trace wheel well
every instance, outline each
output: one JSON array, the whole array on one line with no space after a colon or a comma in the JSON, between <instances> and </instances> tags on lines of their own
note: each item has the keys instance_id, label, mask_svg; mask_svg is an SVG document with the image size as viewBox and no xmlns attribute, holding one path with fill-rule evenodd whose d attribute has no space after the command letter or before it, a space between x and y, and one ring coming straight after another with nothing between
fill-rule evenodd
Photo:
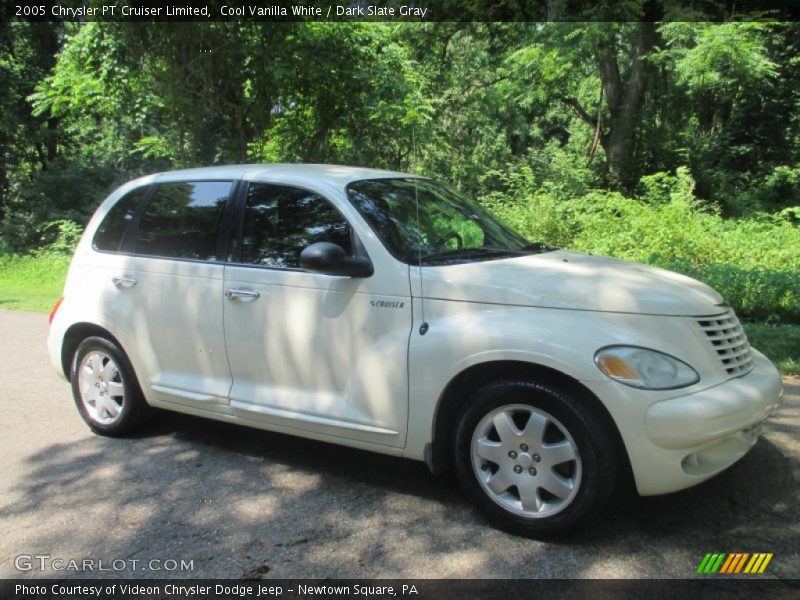
<instances>
[{"instance_id":1,"label":"wheel well","mask_svg":"<svg viewBox=\"0 0 800 600\"><path fill-rule=\"evenodd\" d=\"M540 365L516 361L495 361L472 366L455 376L447 385L439 400L434 419L432 443L427 446L425 454L426 462L433 473L438 474L447 470L452 460L451 451L457 418L471 393L484 385L505 379L526 379L556 385L575 396L584 400L611 434L618 451L618 455L623 458L628 476L632 477L628 456L618 429L613 419L601 401L587 388L575 379L557 370Z\"/></svg>"},{"instance_id":2,"label":"wheel well","mask_svg":"<svg viewBox=\"0 0 800 600\"><path fill-rule=\"evenodd\" d=\"M110 340L121 347L118 341L109 331L98 325L90 323L77 323L69 327L64 336L62 345L61 358L62 368L67 380L70 380L71 362L78 346L82 341L88 337L96 336L105 338Z\"/></svg>"}]
</instances>

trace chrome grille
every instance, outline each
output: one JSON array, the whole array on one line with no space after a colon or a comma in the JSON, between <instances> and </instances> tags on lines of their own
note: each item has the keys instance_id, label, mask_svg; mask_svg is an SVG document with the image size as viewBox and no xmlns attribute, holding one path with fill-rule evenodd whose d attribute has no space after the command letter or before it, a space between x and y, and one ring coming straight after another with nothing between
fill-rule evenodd
<instances>
[{"instance_id":1,"label":"chrome grille","mask_svg":"<svg viewBox=\"0 0 800 600\"><path fill-rule=\"evenodd\" d=\"M729 310L725 313L720 315L698 319L698 323L717 354L726 372L730 375L739 375L750 371L753 367L752 355L750 346L745 333L741 325L733 312Z\"/></svg>"}]
</instances>

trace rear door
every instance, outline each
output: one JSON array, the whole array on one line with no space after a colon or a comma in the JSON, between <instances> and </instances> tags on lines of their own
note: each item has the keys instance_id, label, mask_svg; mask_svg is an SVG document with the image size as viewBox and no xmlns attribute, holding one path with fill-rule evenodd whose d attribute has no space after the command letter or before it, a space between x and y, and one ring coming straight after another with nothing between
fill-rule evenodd
<instances>
[{"instance_id":1,"label":"rear door","mask_svg":"<svg viewBox=\"0 0 800 600\"><path fill-rule=\"evenodd\" d=\"M304 272L299 265L299 253L310 244L323 241L337 243L350 253L361 243L344 214L323 194L293 185L251 182L240 197L243 213L241 240L232 262L226 267L224 313L227 347L232 376L231 408L239 415L285 428L381 445L402 447L405 442L408 397L407 354L411 323L411 308L407 269L393 271L375 263L376 275L363 279Z\"/></svg>"},{"instance_id":2,"label":"rear door","mask_svg":"<svg viewBox=\"0 0 800 600\"><path fill-rule=\"evenodd\" d=\"M222 318L224 259L223 223L232 218L229 202L234 185L233 181L183 181L157 184L149 200L139 210L122 244L122 253L111 272L104 300L105 309L124 339L123 343L139 372L140 382L147 397L155 400L219 412L228 412L228 394L232 380L226 358Z\"/></svg>"}]
</instances>

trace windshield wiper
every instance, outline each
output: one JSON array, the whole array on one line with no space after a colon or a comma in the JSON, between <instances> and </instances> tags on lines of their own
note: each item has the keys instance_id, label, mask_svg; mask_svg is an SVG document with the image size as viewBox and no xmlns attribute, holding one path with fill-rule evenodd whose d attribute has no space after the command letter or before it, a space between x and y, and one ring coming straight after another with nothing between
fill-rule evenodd
<instances>
[{"instance_id":1,"label":"windshield wiper","mask_svg":"<svg viewBox=\"0 0 800 600\"><path fill-rule=\"evenodd\" d=\"M508 249L479 246L479 247L451 249L436 252L422 256L422 263L433 262L445 262L476 258L484 258L503 256L523 256L532 253L542 253L557 250L556 247L549 246L540 242L534 242L526 245L518 249Z\"/></svg>"},{"instance_id":2,"label":"windshield wiper","mask_svg":"<svg viewBox=\"0 0 800 600\"><path fill-rule=\"evenodd\" d=\"M445 262L447 261L503 255L516 255L520 253L514 250L483 247L451 249L429 254L422 257L422 262Z\"/></svg>"},{"instance_id":3,"label":"windshield wiper","mask_svg":"<svg viewBox=\"0 0 800 600\"><path fill-rule=\"evenodd\" d=\"M533 252L540 253L553 251L558 249L557 247L549 246L541 242L534 242L526 245L519 249L519 252Z\"/></svg>"}]
</instances>

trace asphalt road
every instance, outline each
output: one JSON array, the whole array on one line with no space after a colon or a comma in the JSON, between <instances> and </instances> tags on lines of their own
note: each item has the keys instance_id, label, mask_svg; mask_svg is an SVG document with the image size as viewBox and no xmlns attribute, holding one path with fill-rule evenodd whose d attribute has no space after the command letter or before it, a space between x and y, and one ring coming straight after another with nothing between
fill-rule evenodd
<instances>
[{"instance_id":1,"label":"asphalt road","mask_svg":"<svg viewBox=\"0 0 800 600\"><path fill-rule=\"evenodd\" d=\"M53 558L102 560L106 568L125 565L122 570L95 573L99 576L260 577L548 577L691 577L706 551L775 552L766 575L789 578L800 576L800 380L787 380L784 404L771 420L766 434L745 459L708 483L680 493L650 499L621 494L599 519L557 541L541 542L515 537L491 529L461 495L452 479L431 477L423 464L164 412L137 438L118 440L92 435L77 415L67 384L53 373L45 353L46 315L0 310L0 577L71 577L69 571L20 571L14 566L18 555L48 555ZM193 570L172 572L140 570L152 560L192 560Z\"/></svg>"}]
</instances>

